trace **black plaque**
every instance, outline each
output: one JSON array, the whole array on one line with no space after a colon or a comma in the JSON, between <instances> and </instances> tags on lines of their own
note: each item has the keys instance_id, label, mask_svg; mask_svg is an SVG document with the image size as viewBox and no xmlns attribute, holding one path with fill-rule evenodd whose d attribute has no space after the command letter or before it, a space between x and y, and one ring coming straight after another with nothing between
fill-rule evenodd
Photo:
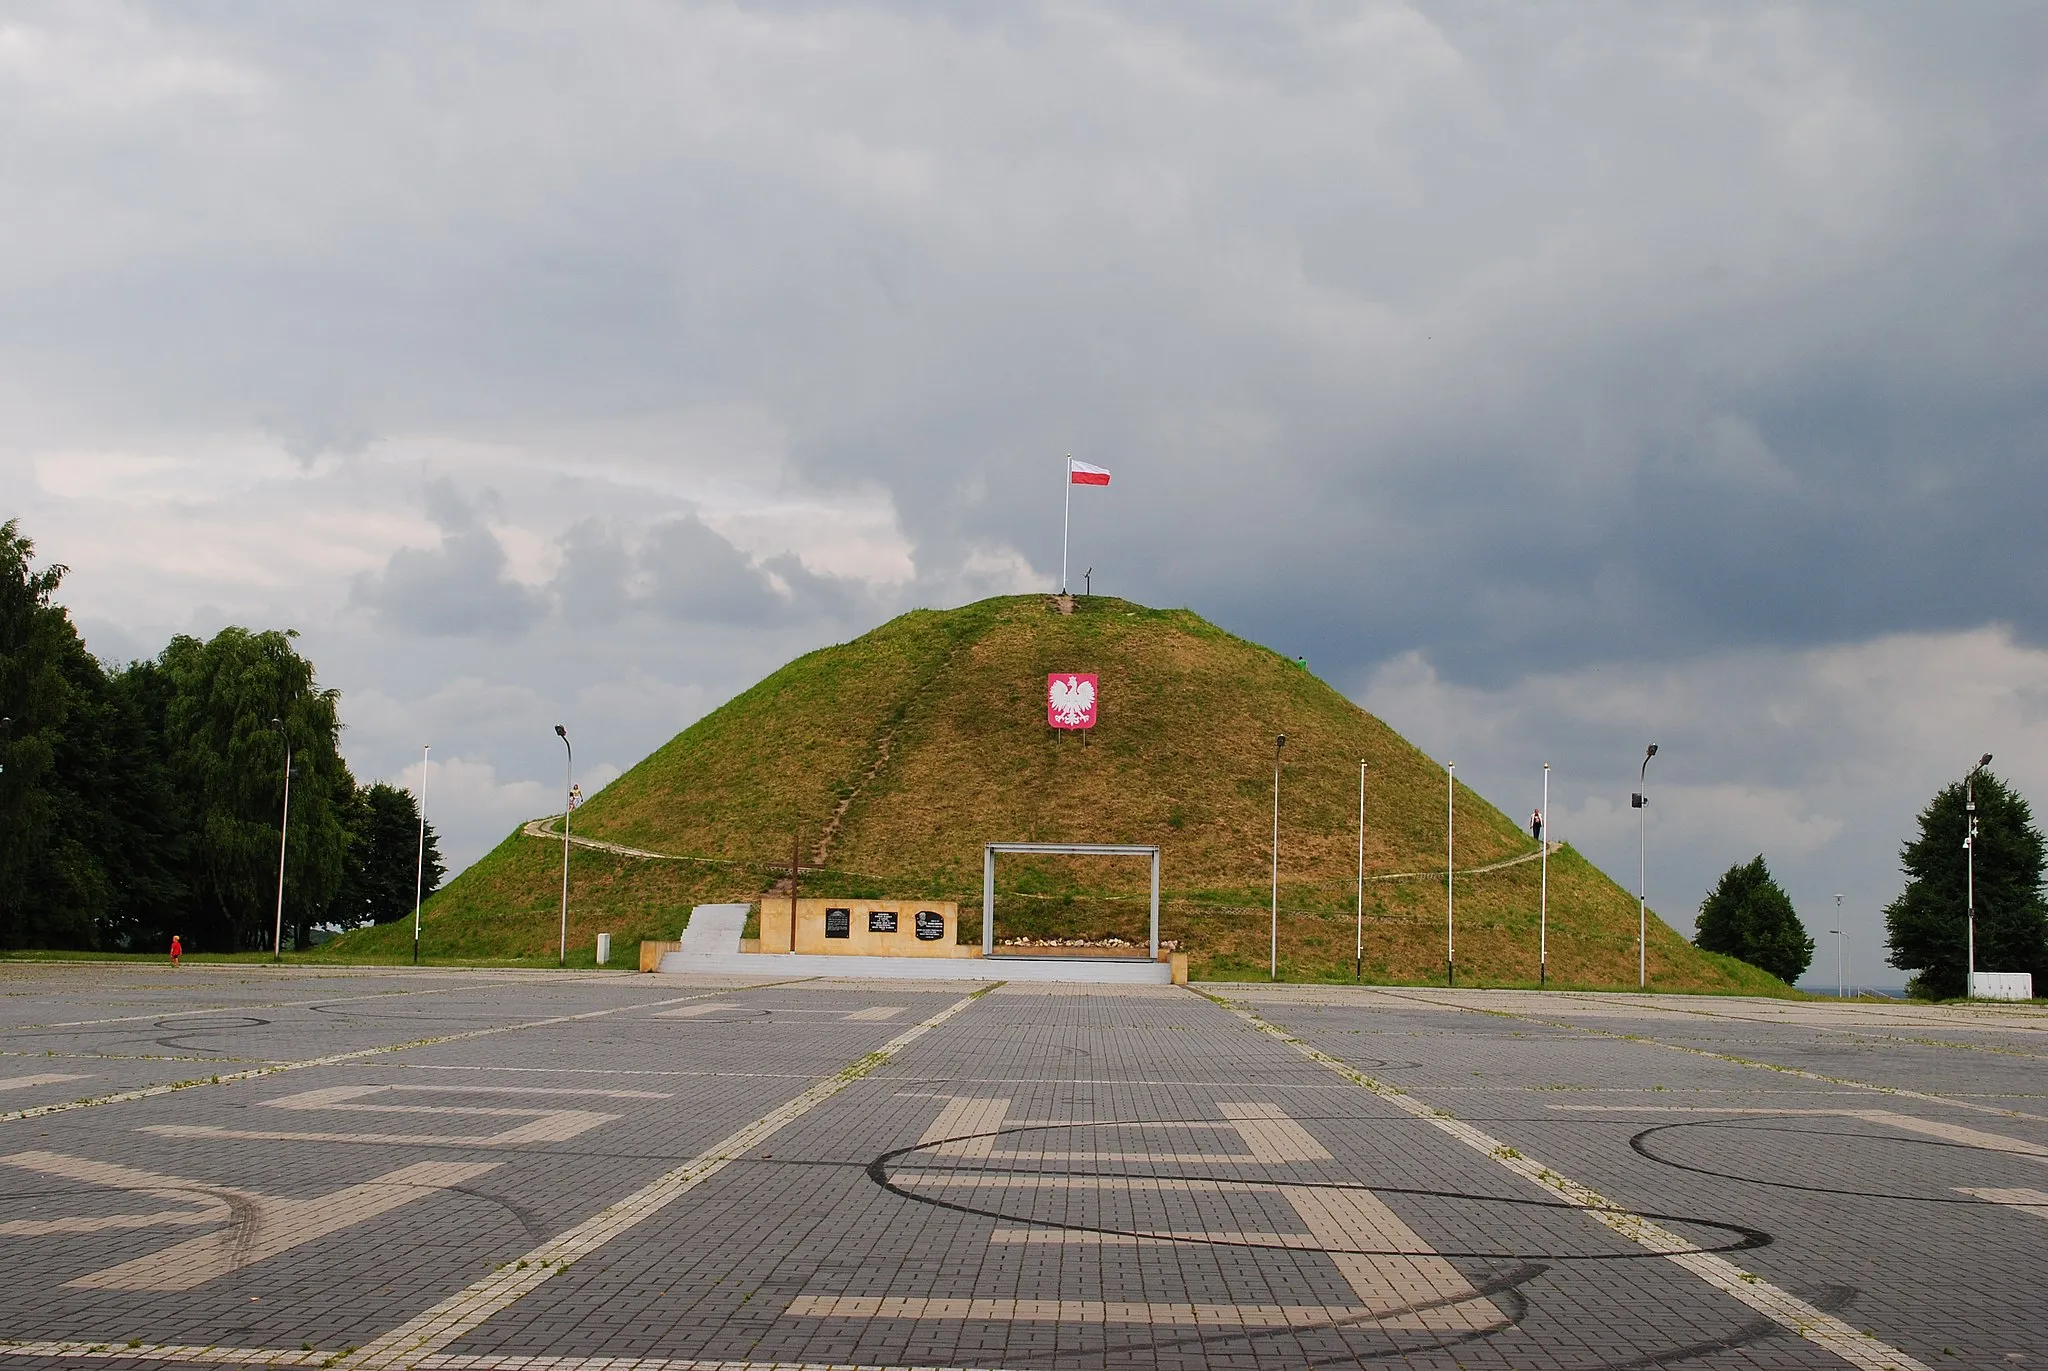
<instances>
[{"instance_id":1,"label":"black plaque","mask_svg":"<svg viewBox=\"0 0 2048 1371\"><path fill-rule=\"evenodd\" d=\"M826 908L825 913L825 937L829 939L850 939L850 908Z\"/></svg>"},{"instance_id":2,"label":"black plaque","mask_svg":"<svg viewBox=\"0 0 2048 1371\"><path fill-rule=\"evenodd\" d=\"M945 917L937 911L921 910L915 916L915 935L919 941L935 941L943 939L945 935Z\"/></svg>"},{"instance_id":3,"label":"black plaque","mask_svg":"<svg viewBox=\"0 0 2048 1371\"><path fill-rule=\"evenodd\" d=\"M897 912L893 910L868 910L868 932L872 934L877 933L897 933Z\"/></svg>"}]
</instances>

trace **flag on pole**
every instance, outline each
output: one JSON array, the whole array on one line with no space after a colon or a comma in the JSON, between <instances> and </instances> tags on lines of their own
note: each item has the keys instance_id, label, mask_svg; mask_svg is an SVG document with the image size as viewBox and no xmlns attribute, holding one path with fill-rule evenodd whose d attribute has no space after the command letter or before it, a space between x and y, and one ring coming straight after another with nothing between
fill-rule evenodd
<instances>
[{"instance_id":1,"label":"flag on pole","mask_svg":"<svg viewBox=\"0 0 2048 1371\"><path fill-rule=\"evenodd\" d=\"M1065 488L1065 511L1063 516L1061 585L1060 594L1067 595L1068 544L1071 519L1071 493L1073 485L1106 486L1110 484L1111 474L1107 469L1076 460L1069 456L1067 462L1069 480Z\"/></svg>"}]
</instances>

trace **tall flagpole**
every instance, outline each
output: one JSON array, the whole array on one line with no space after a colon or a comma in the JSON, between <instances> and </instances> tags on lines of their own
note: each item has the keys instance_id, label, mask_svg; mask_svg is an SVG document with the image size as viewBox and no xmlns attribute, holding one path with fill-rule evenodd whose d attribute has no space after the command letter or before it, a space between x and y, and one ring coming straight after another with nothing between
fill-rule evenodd
<instances>
[{"instance_id":1,"label":"tall flagpole","mask_svg":"<svg viewBox=\"0 0 2048 1371\"><path fill-rule=\"evenodd\" d=\"M413 947L413 963L417 965L419 960L421 933L421 908L423 896L424 834L426 819L428 753L431 745L423 745L422 756L422 771L419 798L419 832L416 865L416 899Z\"/></svg>"},{"instance_id":2,"label":"tall flagpole","mask_svg":"<svg viewBox=\"0 0 2048 1371\"><path fill-rule=\"evenodd\" d=\"M1365 785L1368 762L1361 758L1360 774L1358 844L1357 909L1355 956L1355 980L1362 981L1363 863L1363 844L1365 813Z\"/></svg>"},{"instance_id":3,"label":"tall flagpole","mask_svg":"<svg viewBox=\"0 0 2048 1371\"><path fill-rule=\"evenodd\" d=\"M1542 800L1539 840L1541 851L1541 864L1539 910L1539 988L1547 988L1547 873L1550 832L1548 825L1548 786L1550 765L1544 762L1542 776Z\"/></svg>"},{"instance_id":4,"label":"tall flagpole","mask_svg":"<svg viewBox=\"0 0 2048 1371\"><path fill-rule=\"evenodd\" d=\"M1447 986L1455 987L1455 921L1454 888L1455 863L1454 856L1455 766L1453 761L1447 765L1447 883L1446 887L1447 907Z\"/></svg>"},{"instance_id":5,"label":"tall flagpole","mask_svg":"<svg viewBox=\"0 0 2048 1371\"><path fill-rule=\"evenodd\" d=\"M1067 455L1065 471L1065 511L1063 515L1062 570L1060 589L1062 596L1067 592L1069 531L1071 510L1072 468L1071 453Z\"/></svg>"}]
</instances>

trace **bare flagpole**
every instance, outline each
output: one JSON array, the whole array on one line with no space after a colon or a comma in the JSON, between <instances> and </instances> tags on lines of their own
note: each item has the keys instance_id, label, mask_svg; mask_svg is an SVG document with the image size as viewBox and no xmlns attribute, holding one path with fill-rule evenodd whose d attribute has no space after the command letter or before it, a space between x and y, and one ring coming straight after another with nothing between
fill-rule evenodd
<instances>
[{"instance_id":1,"label":"bare flagpole","mask_svg":"<svg viewBox=\"0 0 2048 1371\"><path fill-rule=\"evenodd\" d=\"M1357 925L1355 951L1355 980L1362 981L1363 868L1363 848L1365 809L1365 782L1368 763L1361 758L1360 767L1358 846L1357 908Z\"/></svg>"},{"instance_id":2,"label":"bare flagpole","mask_svg":"<svg viewBox=\"0 0 2048 1371\"><path fill-rule=\"evenodd\" d=\"M1455 919L1454 886L1455 865L1454 850L1455 784L1455 762L1447 763L1447 878L1446 890L1447 906L1447 986L1455 986Z\"/></svg>"},{"instance_id":3,"label":"bare flagpole","mask_svg":"<svg viewBox=\"0 0 2048 1371\"><path fill-rule=\"evenodd\" d=\"M428 754L431 745L422 745L422 771L419 798L419 827L418 850L416 862L416 898L413 949L413 962L416 966L419 961L421 930L421 910L423 891L424 831L426 820Z\"/></svg>"},{"instance_id":4,"label":"bare flagpole","mask_svg":"<svg viewBox=\"0 0 2048 1371\"><path fill-rule=\"evenodd\" d=\"M1539 908L1539 988L1547 988L1547 874L1550 833L1548 822L1548 786L1550 765L1546 762L1543 766L1543 780L1541 818L1539 837L1541 852L1540 901Z\"/></svg>"},{"instance_id":5,"label":"bare flagpole","mask_svg":"<svg viewBox=\"0 0 2048 1371\"><path fill-rule=\"evenodd\" d=\"M1063 519L1061 594L1067 594L1069 533L1070 526L1072 478L1073 474L1071 453L1067 455L1064 474L1065 496L1065 507Z\"/></svg>"}]
</instances>

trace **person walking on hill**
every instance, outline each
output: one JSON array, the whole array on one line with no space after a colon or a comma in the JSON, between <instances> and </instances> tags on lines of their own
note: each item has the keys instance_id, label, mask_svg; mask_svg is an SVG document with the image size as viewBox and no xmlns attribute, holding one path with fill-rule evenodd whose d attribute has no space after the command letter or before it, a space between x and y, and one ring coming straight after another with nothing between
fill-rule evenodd
<instances>
[{"instance_id":1,"label":"person walking on hill","mask_svg":"<svg viewBox=\"0 0 2048 1371\"><path fill-rule=\"evenodd\" d=\"M180 937L174 934L171 940L169 951L170 963L175 970L179 967L183 949Z\"/></svg>"},{"instance_id":2,"label":"person walking on hill","mask_svg":"<svg viewBox=\"0 0 2048 1371\"><path fill-rule=\"evenodd\" d=\"M1542 841L1543 816L1540 810L1532 810L1530 821L1531 840Z\"/></svg>"}]
</instances>

